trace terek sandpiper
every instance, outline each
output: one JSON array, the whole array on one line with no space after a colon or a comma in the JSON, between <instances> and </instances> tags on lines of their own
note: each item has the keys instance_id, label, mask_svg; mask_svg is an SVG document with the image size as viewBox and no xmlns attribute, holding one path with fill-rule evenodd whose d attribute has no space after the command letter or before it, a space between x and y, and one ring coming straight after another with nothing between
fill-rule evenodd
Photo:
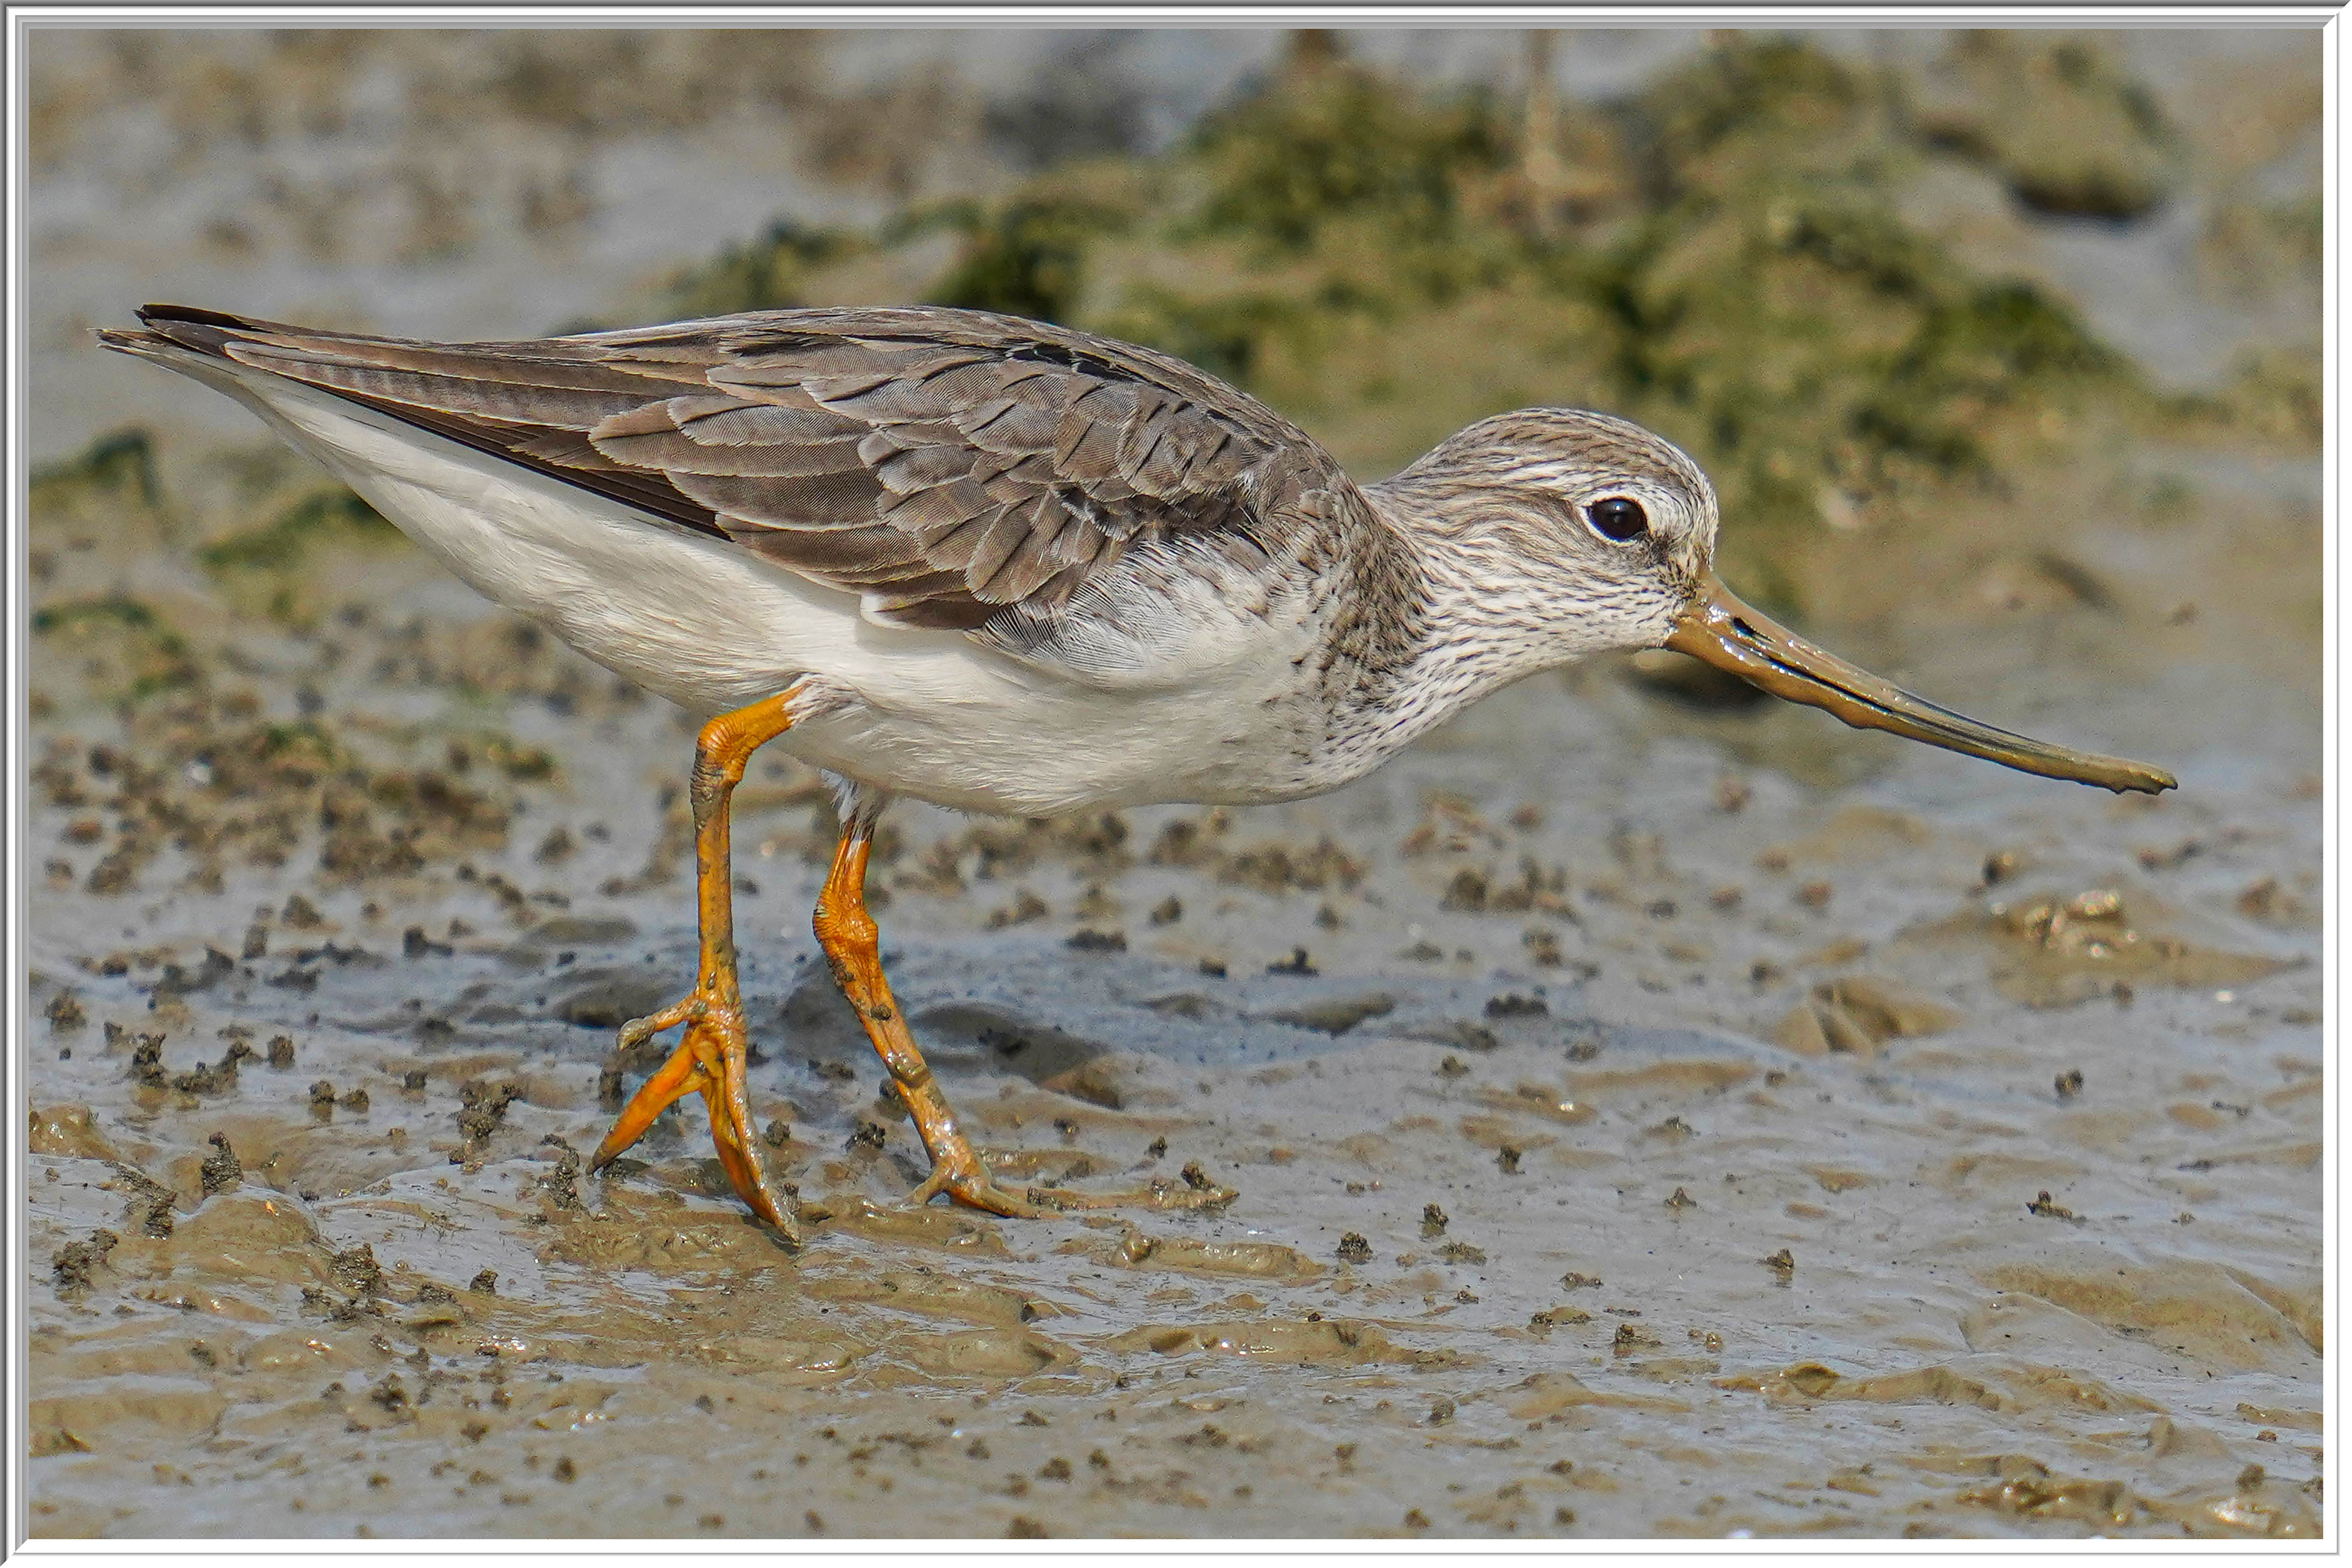
<instances>
[{"instance_id":1,"label":"terek sandpiper","mask_svg":"<svg viewBox=\"0 0 2352 1568\"><path fill-rule=\"evenodd\" d=\"M705 1095L720 1162L751 1209L793 1236L795 1212L768 1184L751 1133L730 907L729 800L751 752L771 740L831 776L842 835L814 913L815 934L934 1160L916 1192L1013 1216L1104 1201L1195 1203L1220 1194L1170 1186L1110 1197L1001 1186L964 1134L889 990L862 890L874 824L894 796L1023 817L1160 802L1260 803L1312 796L1358 779L1469 703L1517 678L1604 651L1675 648L1838 718L2051 777L2152 793L2175 784L2163 770L2025 739L1933 705L1817 649L1732 597L1711 571L1718 502L1691 458L1638 425L1594 412L1538 407L1479 421L1385 482L1360 486L1312 439L1255 399L1165 354L1034 321L950 308L795 308L529 341L446 344L300 329L194 308L151 306L104 345L154 360L236 397L493 601L540 623L604 666L704 716L690 782L698 854L699 976L688 998L623 1030L625 1046L683 1024L683 1042L625 1107L595 1156L601 1167L689 1091Z\"/></svg>"}]
</instances>

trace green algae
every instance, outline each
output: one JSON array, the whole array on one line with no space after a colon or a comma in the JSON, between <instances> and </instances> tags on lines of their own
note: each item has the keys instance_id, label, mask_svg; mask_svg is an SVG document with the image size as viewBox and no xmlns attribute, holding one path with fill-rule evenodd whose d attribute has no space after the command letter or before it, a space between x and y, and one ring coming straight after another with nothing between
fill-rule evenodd
<instances>
[{"instance_id":1,"label":"green algae","mask_svg":"<svg viewBox=\"0 0 2352 1568\"><path fill-rule=\"evenodd\" d=\"M185 638L149 603L118 591L55 601L36 610L31 623L34 634L68 648L83 662L88 687L110 700L136 700L193 685L198 677Z\"/></svg>"},{"instance_id":2,"label":"green algae","mask_svg":"<svg viewBox=\"0 0 2352 1568\"><path fill-rule=\"evenodd\" d=\"M1246 387L1260 377L1272 344L1306 342L1314 322L1309 311L1297 302L1272 290L1247 290L1213 298L1196 298L1152 283L1135 283L1127 287L1120 308L1102 322L1101 329L1110 335L1157 348L1223 379Z\"/></svg>"},{"instance_id":3,"label":"green algae","mask_svg":"<svg viewBox=\"0 0 2352 1568\"><path fill-rule=\"evenodd\" d=\"M375 542L390 542L400 538L397 528L348 487L335 486L314 490L256 526L209 542L195 552L200 564L216 571L246 570L289 571L301 567L312 544L336 535Z\"/></svg>"},{"instance_id":4,"label":"green algae","mask_svg":"<svg viewBox=\"0 0 2352 1568\"><path fill-rule=\"evenodd\" d=\"M1203 233L1240 234L1276 252L1308 249L1330 219L1352 214L1375 214L1393 238L1449 229L1462 217L1462 181L1465 172L1497 170L1507 158L1507 145L1492 97L1484 91L1433 97L1414 94L1361 67L1338 62L1295 71L1206 119L1196 131L1187 156L1207 185L1192 220Z\"/></svg>"},{"instance_id":5,"label":"green algae","mask_svg":"<svg viewBox=\"0 0 2352 1568\"><path fill-rule=\"evenodd\" d=\"M901 230L909 236L944 227L964 235L961 255L929 296L933 303L1050 320L1065 320L1076 308L1085 289L1089 252L1095 240L1126 232L1130 215L1118 207L1076 196L1044 195L1018 198L993 209L966 200L920 214Z\"/></svg>"},{"instance_id":6,"label":"green algae","mask_svg":"<svg viewBox=\"0 0 2352 1568\"><path fill-rule=\"evenodd\" d=\"M2027 176L2030 140L1957 143L1958 110L1893 70L1850 65L1798 37L1743 33L1618 102L1543 118L1578 195L1569 222L1543 211L1515 107L1492 89L1422 91L1328 50L1300 50L1162 154L1093 158L1045 171L1003 196L909 205L866 234L782 226L680 281L671 302L698 311L864 298L877 253L910 258L944 231L960 242L920 298L1073 325L1166 350L1292 413L1360 472L1392 470L1469 419L1530 403L1595 405L1643 422L1691 450L1715 479L1726 507L1725 565L1782 611L1801 605L1790 541L1917 500L1998 492L2021 463L2039 460L2048 411L2159 412L2136 372L2060 302L2028 282L1981 275L1902 219L1895 198L1931 158L1960 152ZM2111 171L2168 135L2093 42L2057 40L2014 68L2056 82L2063 111ZM2171 407L2171 416L2275 431L2297 427L2304 394L2267 365L2233 398ZM1962 42L1942 68L1974 91L2000 47Z\"/></svg>"},{"instance_id":7,"label":"green algae","mask_svg":"<svg viewBox=\"0 0 2352 1568\"><path fill-rule=\"evenodd\" d=\"M728 247L705 265L686 270L672 282L667 293L667 307L682 319L792 307L805 303L804 293L810 273L866 252L872 241L845 229L812 226L783 219L755 240Z\"/></svg>"},{"instance_id":8,"label":"green algae","mask_svg":"<svg viewBox=\"0 0 2352 1568\"><path fill-rule=\"evenodd\" d=\"M46 606L34 614L32 625L37 635L63 631L85 632L93 629L111 627L140 632L156 632L159 622L153 610L142 602L119 593Z\"/></svg>"},{"instance_id":9,"label":"green algae","mask_svg":"<svg viewBox=\"0 0 2352 1568\"><path fill-rule=\"evenodd\" d=\"M1884 97L1872 80L1840 63L1809 42L1790 37L1742 34L1654 82L1632 106L1634 134L1641 143L1646 186L1655 198L1699 185L1723 188L1757 176L1819 166L1854 155L1857 141L1874 141Z\"/></svg>"},{"instance_id":10,"label":"green algae","mask_svg":"<svg viewBox=\"0 0 2352 1568\"><path fill-rule=\"evenodd\" d=\"M1894 73L1844 64L1799 37L1734 36L1629 99L1553 124L1564 155L1591 167L1581 222L1533 223L1518 126L1492 89L1422 91L1327 51L1303 51L1156 157L1098 158L1045 172L1004 197L912 206L863 237L782 226L756 246L727 252L675 297L698 308L739 308L824 297L828 267L955 233L961 242L922 298L1100 330L1182 357L1302 418L1349 464L1373 471L1402 465L1454 424L1520 403L1586 403L1642 420L1694 451L1723 493L1728 560L1786 608L1798 595L1769 579L1788 538L1901 496L1999 487L2029 415L2083 403L2146 404L2137 376L2063 305L2030 284L1976 274L1897 214L1897 189L1955 135L1952 113L1925 114ZM2047 57L2068 93L2112 108L2132 138L2161 138L2097 50L2078 41ZM1969 44L1956 68L1980 73L1988 54Z\"/></svg>"},{"instance_id":11,"label":"green algae","mask_svg":"<svg viewBox=\"0 0 2352 1568\"><path fill-rule=\"evenodd\" d=\"M79 454L36 468L30 477L31 501L36 509L47 510L69 507L77 500L93 494L111 497L134 496L141 506L152 511L163 504L152 439L143 427L131 427L100 435Z\"/></svg>"},{"instance_id":12,"label":"green algae","mask_svg":"<svg viewBox=\"0 0 2352 1568\"><path fill-rule=\"evenodd\" d=\"M2110 48L2094 35L1969 32L1956 35L1939 72L1913 110L1916 132L1927 144L1972 159L2000 177L2016 201L2032 210L2057 215L2123 221L2147 215L2170 197L2179 183L2179 139L2147 90L2120 69Z\"/></svg>"}]
</instances>

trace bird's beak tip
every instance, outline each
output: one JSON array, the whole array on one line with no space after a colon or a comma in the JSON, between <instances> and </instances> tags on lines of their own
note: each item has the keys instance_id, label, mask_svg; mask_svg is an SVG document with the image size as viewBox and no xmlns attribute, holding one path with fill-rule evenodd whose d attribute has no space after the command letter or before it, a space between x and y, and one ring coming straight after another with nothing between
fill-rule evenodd
<instances>
[{"instance_id":1,"label":"bird's beak tip","mask_svg":"<svg viewBox=\"0 0 2352 1568\"><path fill-rule=\"evenodd\" d=\"M1810 644L1738 600L1710 573L1701 579L1664 644L1743 678L1775 696L1822 708L1851 726L1883 730L2031 773L2152 795L2179 787L2170 771L2133 761L2076 751L1995 728L1927 701Z\"/></svg>"}]
</instances>

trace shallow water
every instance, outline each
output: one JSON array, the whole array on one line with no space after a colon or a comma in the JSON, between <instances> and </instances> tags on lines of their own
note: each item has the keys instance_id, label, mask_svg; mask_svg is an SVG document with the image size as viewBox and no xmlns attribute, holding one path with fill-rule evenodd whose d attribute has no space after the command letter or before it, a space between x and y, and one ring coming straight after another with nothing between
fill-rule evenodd
<instances>
[{"instance_id":1,"label":"shallow water","mask_svg":"<svg viewBox=\"0 0 2352 1568\"><path fill-rule=\"evenodd\" d=\"M29 841L32 1526L37 1535L992 1535L2316 1534L2321 1516L2323 1055L2317 463L2258 444L2190 450L2130 437L1970 508L1826 541L1806 563L1825 643L1991 722L2174 767L2183 788L2157 800L2026 779L1615 661L1528 682L1489 701L1370 779L1316 802L1221 814L1172 807L1042 826L896 810L875 875L895 987L961 1113L1027 1176L1100 1188L1200 1169L1241 1195L1218 1213L1120 1211L1031 1222L892 1207L924 1173L807 930L830 831L811 775L764 757L738 797L738 914L767 1165L823 1217L797 1253L744 1216L687 1107L600 1180L570 1170L608 1124L617 1023L672 998L693 972L684 718L490 611L404 547L318 541L277 614L247 580L199 570L176 524L104 497L36 526L43 603L133 594L162 623L97 612L36 639ZM522 266L413 269L380 307L432 312ZM58 404L68 445L137 372L110 361ZM182 458L169 482L226 494L236 463ZM344 265L286 253L271 263L313 279Z\"/></svg>"}]
</instances>

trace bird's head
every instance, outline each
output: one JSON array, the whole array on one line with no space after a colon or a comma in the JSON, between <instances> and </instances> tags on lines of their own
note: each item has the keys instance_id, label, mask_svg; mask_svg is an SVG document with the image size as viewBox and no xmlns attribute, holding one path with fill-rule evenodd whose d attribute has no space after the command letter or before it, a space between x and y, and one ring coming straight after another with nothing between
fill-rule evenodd
<instances>
[{"instance_id":1,"label":"bird's head","mask_svg":"<svg viewBox=\"0 0 2352 1568\"><path fill-rule=\"evenodd\" d=\"M1713 561L1720 510L1712 485L1688 455L1658 435L1622 419L1581 410L1538 407L1488 418L1465 429L1378 489L1393 511L1408 512L1446 540L1458 586L1528 627L1555 662L1603 652L1672 648L1736 674L1776 696L1822 708L1850 725L1887 731L2032 773L2151 794L2175 786L2173 776L2157 768L2050 745L1982 724L1917 696L1815 647L1738 600L1716 577Z\"/></svg>"}]
</instances>

